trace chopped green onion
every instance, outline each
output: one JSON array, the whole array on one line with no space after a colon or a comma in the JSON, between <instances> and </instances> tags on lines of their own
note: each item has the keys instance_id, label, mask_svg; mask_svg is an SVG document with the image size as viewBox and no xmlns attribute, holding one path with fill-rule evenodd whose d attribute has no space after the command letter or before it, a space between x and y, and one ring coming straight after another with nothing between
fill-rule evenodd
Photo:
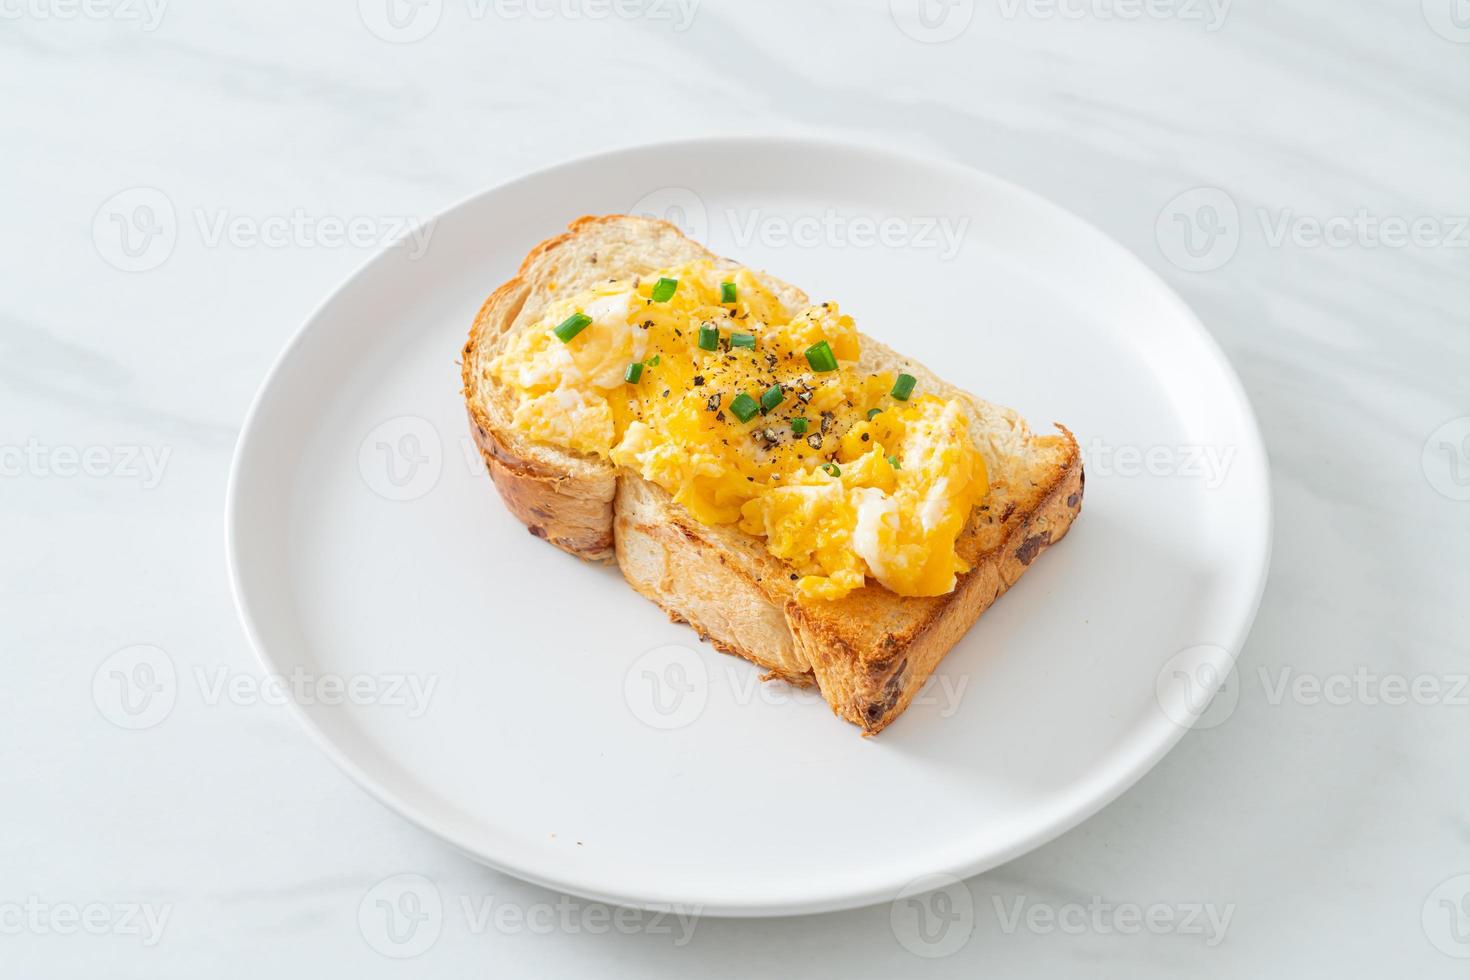
<instances>
[{"instance_id":1,"label":"chopped green onion","mask_svg":"<svg viewBox=\"0 0 1470 980\"><path fill-rule=\"evenodd\" d=\"M569 342L592 322L591 317L580 311L570 316L554 329L555 334L564 344Z\"/></svg>"},{"instance_id":2,"label":"chopped green onion","mask_svg":"<svg viewBox=\"0 0 1470 980\"><path fill-rule=\"evenodd\" d=\"M902 373L897 378L891 391L893 397L901 401L907 401L916 386L917 380L914 376Z\"/></svg>"},{"instance_id":3,"label":"chopped green onion","mask_svg":"<svg viewBox=\"0 0 1470 980\"><path fill-rule=\"evenodd\" d=\"M678 279L660 278L654 286L651 292L651 299L655 302L667 302L673 297L678 287Z\"/></svg>"},{"instance_id":4,"label":"chopped green onion","mask_svg":"<svg viewBox=\"0 0 1470 980\"><path fill-rule=\"evenodd\" d=\"M721 282L721 303L735 303L737 300L737 291L735 283L731 282Z\"/></svg>"},{"instance_id":5,"label":"chopped green onion","mask_svg":"<svg viewBox=\"0 0 1470 980\"><path fill-rule=\"evenodd\" d=\"M871 421L877 414L881 414L882 410L878 408L873 408L868 411L866 416L868 421Z\"/></svg>"},{"instance_id":6,"label":"chopped green onion","mask_svg":"<svg viewBox=\"0 0 1470 980\"><path fill-rule=\"evenodd\" d=\"M658 366L661 361L660 355L656 354L645 361L646 365L651 367Z\"/></svg>"},{"instance_id":7,"label":"chopped green onion","mask_svg":"<svg viewBox=\"0 0 1470 980\"><path fill-rule=\"evenodd\" d=\"M804 354L810 366L816 372L822 373L836 370L838 366L836 358L827 341L823 340L807 349Z\"/></svg>"},{"instance_id":8,"label":"chopped green onion","mask_svg":"<svg viewBox=\"0 0 1470 980\"><path fill-rule=\"evenodd\" d=\"M891 455L887 457L888 463L895 469L901 469L900 461L896 455Z\"/></svg>"},{"instance_id":9,"label":"chopped green onion","mask_svg":"<svg viewBox=\"0 0 1470 980\"><path fill-rule=\"evenodd\" d=\"M742 423L747 422L759 412L759 404L746 393L741 392L732 399L729 406L731 410Z\"/></svg>"},{"instance_id":10,"label":"chopped green onion","mask_svg":"<svg viewBox=\"0 0 1470 980\"><path fill-rule=\"evenodd\" d=\"M624 377L625 382L635 384L640 380L644 365L639 362L634 362L629 364L625 370Z\"/></svg>"},{"instance_id":11,"label":"chopped green onion","mask_svg":"<svg viewBox=\"0 0 1470 980\"><path fill-rule=\"evenodd\" d=\"M823 464L820 468L831 476L836 477L840 476L841 470L835 463L829 462Z\"/></svg>"},{"instance_id":12,"label":"chopped green onion","mask_svg":"<svg viewBox=\"0 0 1470 980\"><path fill-rule=\"evenodd\" d=\"M753 349L756 344L756 339L754 335L749 333L732 333L730 337L730 344L732 348L737 347L749 348Z\"/></svg>"},{"instance_id":13,"label":"chopped green onion","mask_svg":"<svg viewBox=\"0 0 1470 980\"><path fill-rule=\"evenodd\" d=\"M806 433L809 423L805 417L796 417L791 420L791 427L794 434L799 435Z\"/></svg>"},{"instance_id":14,"label":"chopped green onion","mask_svg":"<svg viewBox=\"0 0 1470 980\"><path fill-rule=\"evenodd\" d=\"M717 327L709 324L705 324L700 327L698 335L698 347L707 351L713 351L718 348L719 340L719 331Z\"/></svg>"},{"instance_id":15,"label":"chopped green onion","mask_svg":"<svg viewBox=\"0 0 1470 980\"><path fill-rule=\"evenodd\" d=\"M762 409L767 412L773 409L782 402L784 396L780 384L772 386L762 393L760 400L760 404Z\"/></svg>"}]
</instances>

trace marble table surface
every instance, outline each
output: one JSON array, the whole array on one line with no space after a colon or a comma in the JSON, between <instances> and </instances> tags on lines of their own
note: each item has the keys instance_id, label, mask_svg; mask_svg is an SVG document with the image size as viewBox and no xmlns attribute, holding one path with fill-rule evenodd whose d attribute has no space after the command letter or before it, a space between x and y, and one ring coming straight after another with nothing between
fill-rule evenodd
<instances>
[{"instance_id":1,"label":"marble table surface","mask_svg":"<svg viewBox=\"0 0 1470 980\"><path fill-rule=\"evenodd\" d=\"M0 650L0 977L399 976L424 968L487 976L1452 977L1470 967L1470 328L1470 4L1460 0L509 0L0 0L0 203ZM235 436L264 371L311 308L407 217L427 217L479 189L576 155L653 141L731 133L843 136L968 163L1031 188L1091 220L1143 257L1198 311L1245 381L1271 453L1276 524L1272 577L1238 669L1238 700L1222 723L1194 732L1121 799L1059 840L969 882L970 918L937 946L896 930L888 906L803 918L658 924L541 890L473 864L371 800L319 752L279 704L182 697L161 723L127 728L99 668L119 649L155 645L192 676L229 679L258 671L233 609L223 556L222 501ZM375 886L402 872L426 876L446 899L436 943L410 959L366 924Z\"/></svg>"}]
</instances>

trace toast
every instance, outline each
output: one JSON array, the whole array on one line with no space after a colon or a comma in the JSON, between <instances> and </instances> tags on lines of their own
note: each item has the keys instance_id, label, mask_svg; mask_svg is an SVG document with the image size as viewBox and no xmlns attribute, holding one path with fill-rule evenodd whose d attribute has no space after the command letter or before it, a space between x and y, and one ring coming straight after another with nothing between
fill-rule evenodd
<instances>
[{"instance_id":1,"label":"toast","mask_svg":"<svg viewBox=\"0 0 1470 980\"><path fill-rule=\"evenodd\" d=\"M629 277L702 259L732 270L738 265L713 255L667 222L621 215L579 218L562 234L533 247L515 276L495 290L478 311L462 354L463 391L474 437L506 507L536 536L575 556L594 561L615 559L630 585L725 652L743 657L768 671L764 678L817 687L834 712L871 736L901 715L945 654L991 603L1016 582L1042 551L1065 535L1081 506L1085 478L1076 441L1067 429L1036 436L1016 413L965 393L863 334L859 371L899 370L914 376L924 389L962 400L970 416L970 437L989 470L990 494L972 510L954 548L971 569L959 575L954 590L939 596L900 596L873 581L836 600L800 600L789 565L769 553L762 540L733 526L699 523L660 486L603 458L531 440L512 425L516 396L493 377L489 365L515 336L540 321L549 303L612 277ZM809 303L802 291L766 276L780 300L795 308Z\"/></svg>"}]
</instances>

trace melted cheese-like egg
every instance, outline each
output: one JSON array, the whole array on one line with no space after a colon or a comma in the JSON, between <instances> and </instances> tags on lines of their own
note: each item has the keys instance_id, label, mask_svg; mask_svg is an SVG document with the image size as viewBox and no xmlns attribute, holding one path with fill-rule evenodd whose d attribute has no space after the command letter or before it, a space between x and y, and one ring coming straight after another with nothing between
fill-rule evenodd
<instances>
[{"instance_id":1,"label":"melted cheese-like egg","mask_svg":"<svg viewBox=\"0 0 1470 980\"><path fill-rule=\"evenodd\" d=\"M869 577L901 596L938 595L950 592L966 566L955 551L955 540L989 487L987 468L971 439L964 402L917 390L905 401L894 396L894 375L859 373L860 344L853 320L830 303L790 310L759 275L747 269L721 269L702 261L635 279L607 281L586 292L555 301L490 364L490 374L516 394L515 427L530 438L607 459L662 487L699 522L732 525L763 538L770 553L790 565L803 600L836 599L864 585ZM836 370L818 371L805 352L825 341L837 361ZM591 320L565 342L555 329L578 313ZM660 280L677 282L672 297L652 298ZM714 351L700 347L700 332L718 338ZM738 416L754 403L760 407L746 421Z\"/></svg>"}]
</instances>

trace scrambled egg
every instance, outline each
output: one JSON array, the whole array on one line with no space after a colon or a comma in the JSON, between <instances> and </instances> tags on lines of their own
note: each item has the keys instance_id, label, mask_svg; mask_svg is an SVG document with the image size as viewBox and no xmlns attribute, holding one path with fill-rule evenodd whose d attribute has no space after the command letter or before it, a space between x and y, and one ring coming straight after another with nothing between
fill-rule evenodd
<instances>
[{"instance_id":1,"label":"scrambled egg","mask_svg":"<svg viewBox=\"0 0 1470 980\"><path fill-rule=\"evenodd\" d=\"M698 262L635 279L613 280L552 304L536 327L525 331L490 365L491 374L519 396L513 424L530 438L605 458L664 488L701 523L734 525L763 538L770 553L790 564L801 599L836 599L863 585L869 576L901 596L933 596L954 590L957 574L969 570L954 549L957 536L990 487L984 460L972 445L964 403L923 392L908 375L858 373L860 347L853 321L831 303L790 310L750 269L723 270Z\"/></svg>"}]
</instances>

